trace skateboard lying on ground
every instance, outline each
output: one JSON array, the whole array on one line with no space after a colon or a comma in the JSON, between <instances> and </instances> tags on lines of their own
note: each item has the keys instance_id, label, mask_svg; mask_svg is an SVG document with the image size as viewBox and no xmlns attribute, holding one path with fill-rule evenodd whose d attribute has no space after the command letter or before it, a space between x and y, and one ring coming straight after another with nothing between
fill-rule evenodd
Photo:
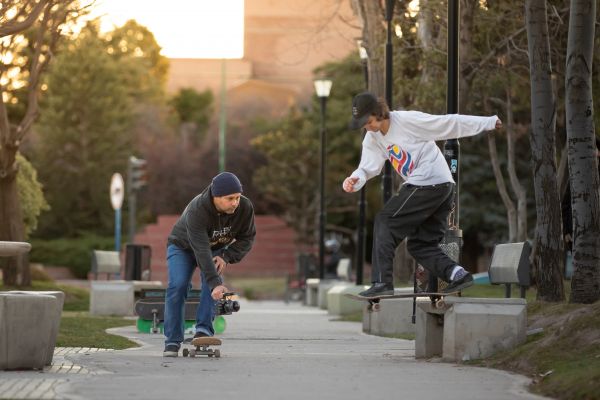
<instances>
[{"instance_id":1,"label":"skateboard lying on ground","mask_svg":"<svg viewBox=\"0 0 600 400\"><path fill-rule=\"evenodd\" d=\"M185 357L193 357L201 355L206 355L210 358L211 357L220 358L220 349L211 349L210 346L219 346L222 344L221 340L213 337L200 337L192 340L191 343L192 349L184 348L181 354Z\"/></svg>"},{"instance_id":2,"label":"skateboard lying on ground","mask_svg":"<svg viewBox=\"0 0 600 400\"><path fill-rule=\"evenodd\" d=\"M364 301L368 301L368 311L380 311L380 300L385 299L411 298L422 297L430 297L433 303L436 308L441 308L445 306L444 300L445 296L460 295L459 291L454 292L430 292L408 293L389 295L384 295L368 297L346 293L344 296L354 300Z\"/></svg>"}]
</instances>

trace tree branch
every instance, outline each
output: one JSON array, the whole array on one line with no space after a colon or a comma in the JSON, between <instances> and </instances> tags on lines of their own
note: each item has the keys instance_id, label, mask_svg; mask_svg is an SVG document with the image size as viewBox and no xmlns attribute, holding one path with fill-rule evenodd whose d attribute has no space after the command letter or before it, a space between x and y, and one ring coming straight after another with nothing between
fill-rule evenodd
<instances>
[{"instance_id":1,"label":"tree branch","mask_svg":"<svg viewBox=\"0 0 600 400\"><path fill-rule=\"evenodd\" d=\"M45 7L49 0L39 0L25 20L21 21L13 21L6 24L0 27L0 37L3 37L15 34L23 31L29 28L37 19L42 11ZM18 16L22 14L24 9L29 3L29 1L24 7L17 15Z\"/></svg>"}]
</instances>

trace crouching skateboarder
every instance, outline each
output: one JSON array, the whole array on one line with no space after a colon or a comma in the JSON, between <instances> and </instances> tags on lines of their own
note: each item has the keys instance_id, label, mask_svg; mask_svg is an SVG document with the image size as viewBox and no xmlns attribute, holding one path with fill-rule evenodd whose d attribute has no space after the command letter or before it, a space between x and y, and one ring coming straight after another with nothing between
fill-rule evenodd
<instances>
[{"instance_id":1,"label":"crouching skateboarder","mask_svg":"<svg viewBox=\"0 0 600 400\"><path fill-rule=\"evenodd\" d=\"M254 210L251 201L242 195L243 189L239 180L233 173L223 172L213 178L211 184L188 204L169 235L167 248L168 284L166 295L164 330L166 338L163 356L176 358L184 338L184 307L187 294L191 286L191 279L196 266L200 268L202 284L201 299L196 313L195 338L214 336L213 323L216 301L229 291L223 284L221 275L228 264L238 263L250 250L255 237Z\"/></svg>"},{"instance_id":2,"label":"crouching skateboarder","mask_svg":"<svg viewBox=\"0 0 600 400\"><path fill-rule=\"evenodd\" d=\"M372 286L359 295L366 297L394 294L393 277L393 260L396 248L406 237L408 250L418 263L435 276L449 283L444 292L457 292L473 284L473 276L445 254L439 247L447 226L447 219L452 207L455 183L445 159L434 141L472 136L487 130L500 129L502 124L498 116L484 117L461 115L432 115L416 111L390 111L384 100L376 98L373 94L366 92L356 96L353 101L351 129L363 128L367 131L362 144L362 153L359 166L343 183L343 190L350 193L359 190L367 181L380 173L385 161L389 159L394 169L405 181L398 193L389 200L375 218L372 258Z\"/></svg>"}]
</instances>

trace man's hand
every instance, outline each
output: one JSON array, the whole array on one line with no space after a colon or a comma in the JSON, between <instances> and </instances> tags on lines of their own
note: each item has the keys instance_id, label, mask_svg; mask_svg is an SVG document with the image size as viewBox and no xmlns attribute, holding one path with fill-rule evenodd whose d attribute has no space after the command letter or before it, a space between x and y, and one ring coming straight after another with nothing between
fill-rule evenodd
<instances>
[{"instance_id":1,"label":"man's hand","mask_svg":"<svg viewBox=\"0 0 600 400\"><path fill-rule=\"evenodd\" d=\"M214 301L219 300L223 297L223 294L229 292L229 291L225 286L221 285L219 285L212 290L211 295Z\"/></svg>"},{"instance_id":2,"label":"man's hand","mask_svg":"<svg viewBox=\"0 0 600 400\"><path fill-rule=\"evenodd\" d=\"M495 129L501 129L502 127L502 121L498 118L496 122Z\"/></svg>"},{"instance_id":3,"label":"man's hand","mask_svg":"<svg viewBox=\"0 0 600 400\"><path fill-rule=\"evenodd\" d=\"M216 267L218 274L221 275L227 265L227 264L222 257L218 256L214 256L216 257L213 257L213 261Z\"/></svg>"},{"instance_id":4,"label":"man's hand","mask_svg":"<svg viewBox=\"0 0 600 400\"><path fill-rule=\"evenodd\" d=\"M354 185L358 182L359 178L357 177L352 177L352 176L346 178L343 183L343 190L349 193L351 193L355 191L354 189Z\"/></svg>"}]
</instances>

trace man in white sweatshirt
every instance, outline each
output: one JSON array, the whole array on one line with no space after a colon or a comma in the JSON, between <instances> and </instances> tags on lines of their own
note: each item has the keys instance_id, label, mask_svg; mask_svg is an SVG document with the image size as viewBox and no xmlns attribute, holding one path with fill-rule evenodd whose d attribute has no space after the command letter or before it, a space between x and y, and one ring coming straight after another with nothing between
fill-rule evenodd
<instances>
[{"instance_id":1,"label":"man in white sweatshirt","mask_svg":"<svg viewBox=\"0 0 600 400\"><path fill-rule=\"evenodd\" d=\"M407 247L412 256L433 275L450 283L444 291L451 292L461 290L473 284L472 275L445 254L439 246L447 227L447 219L452 206L455 183L445 159L435 141L472 136L484 131L502 128L502 124L498 116L484 117L453 114L449 115L432 115L416 111L390 111L385 101L366 91L353 98L351 129L363 128L367 131L362 144L362 154L359 166L343 183L343 190L350 193L360 190L367 180L379 174L386 160L390 161L394 169L405 181L398 193L389 200L375 218L372 258L372 286L360 295L367 296L393 294L393 260L396 247L407 237Z\"/></svg>"}]
</instances>

